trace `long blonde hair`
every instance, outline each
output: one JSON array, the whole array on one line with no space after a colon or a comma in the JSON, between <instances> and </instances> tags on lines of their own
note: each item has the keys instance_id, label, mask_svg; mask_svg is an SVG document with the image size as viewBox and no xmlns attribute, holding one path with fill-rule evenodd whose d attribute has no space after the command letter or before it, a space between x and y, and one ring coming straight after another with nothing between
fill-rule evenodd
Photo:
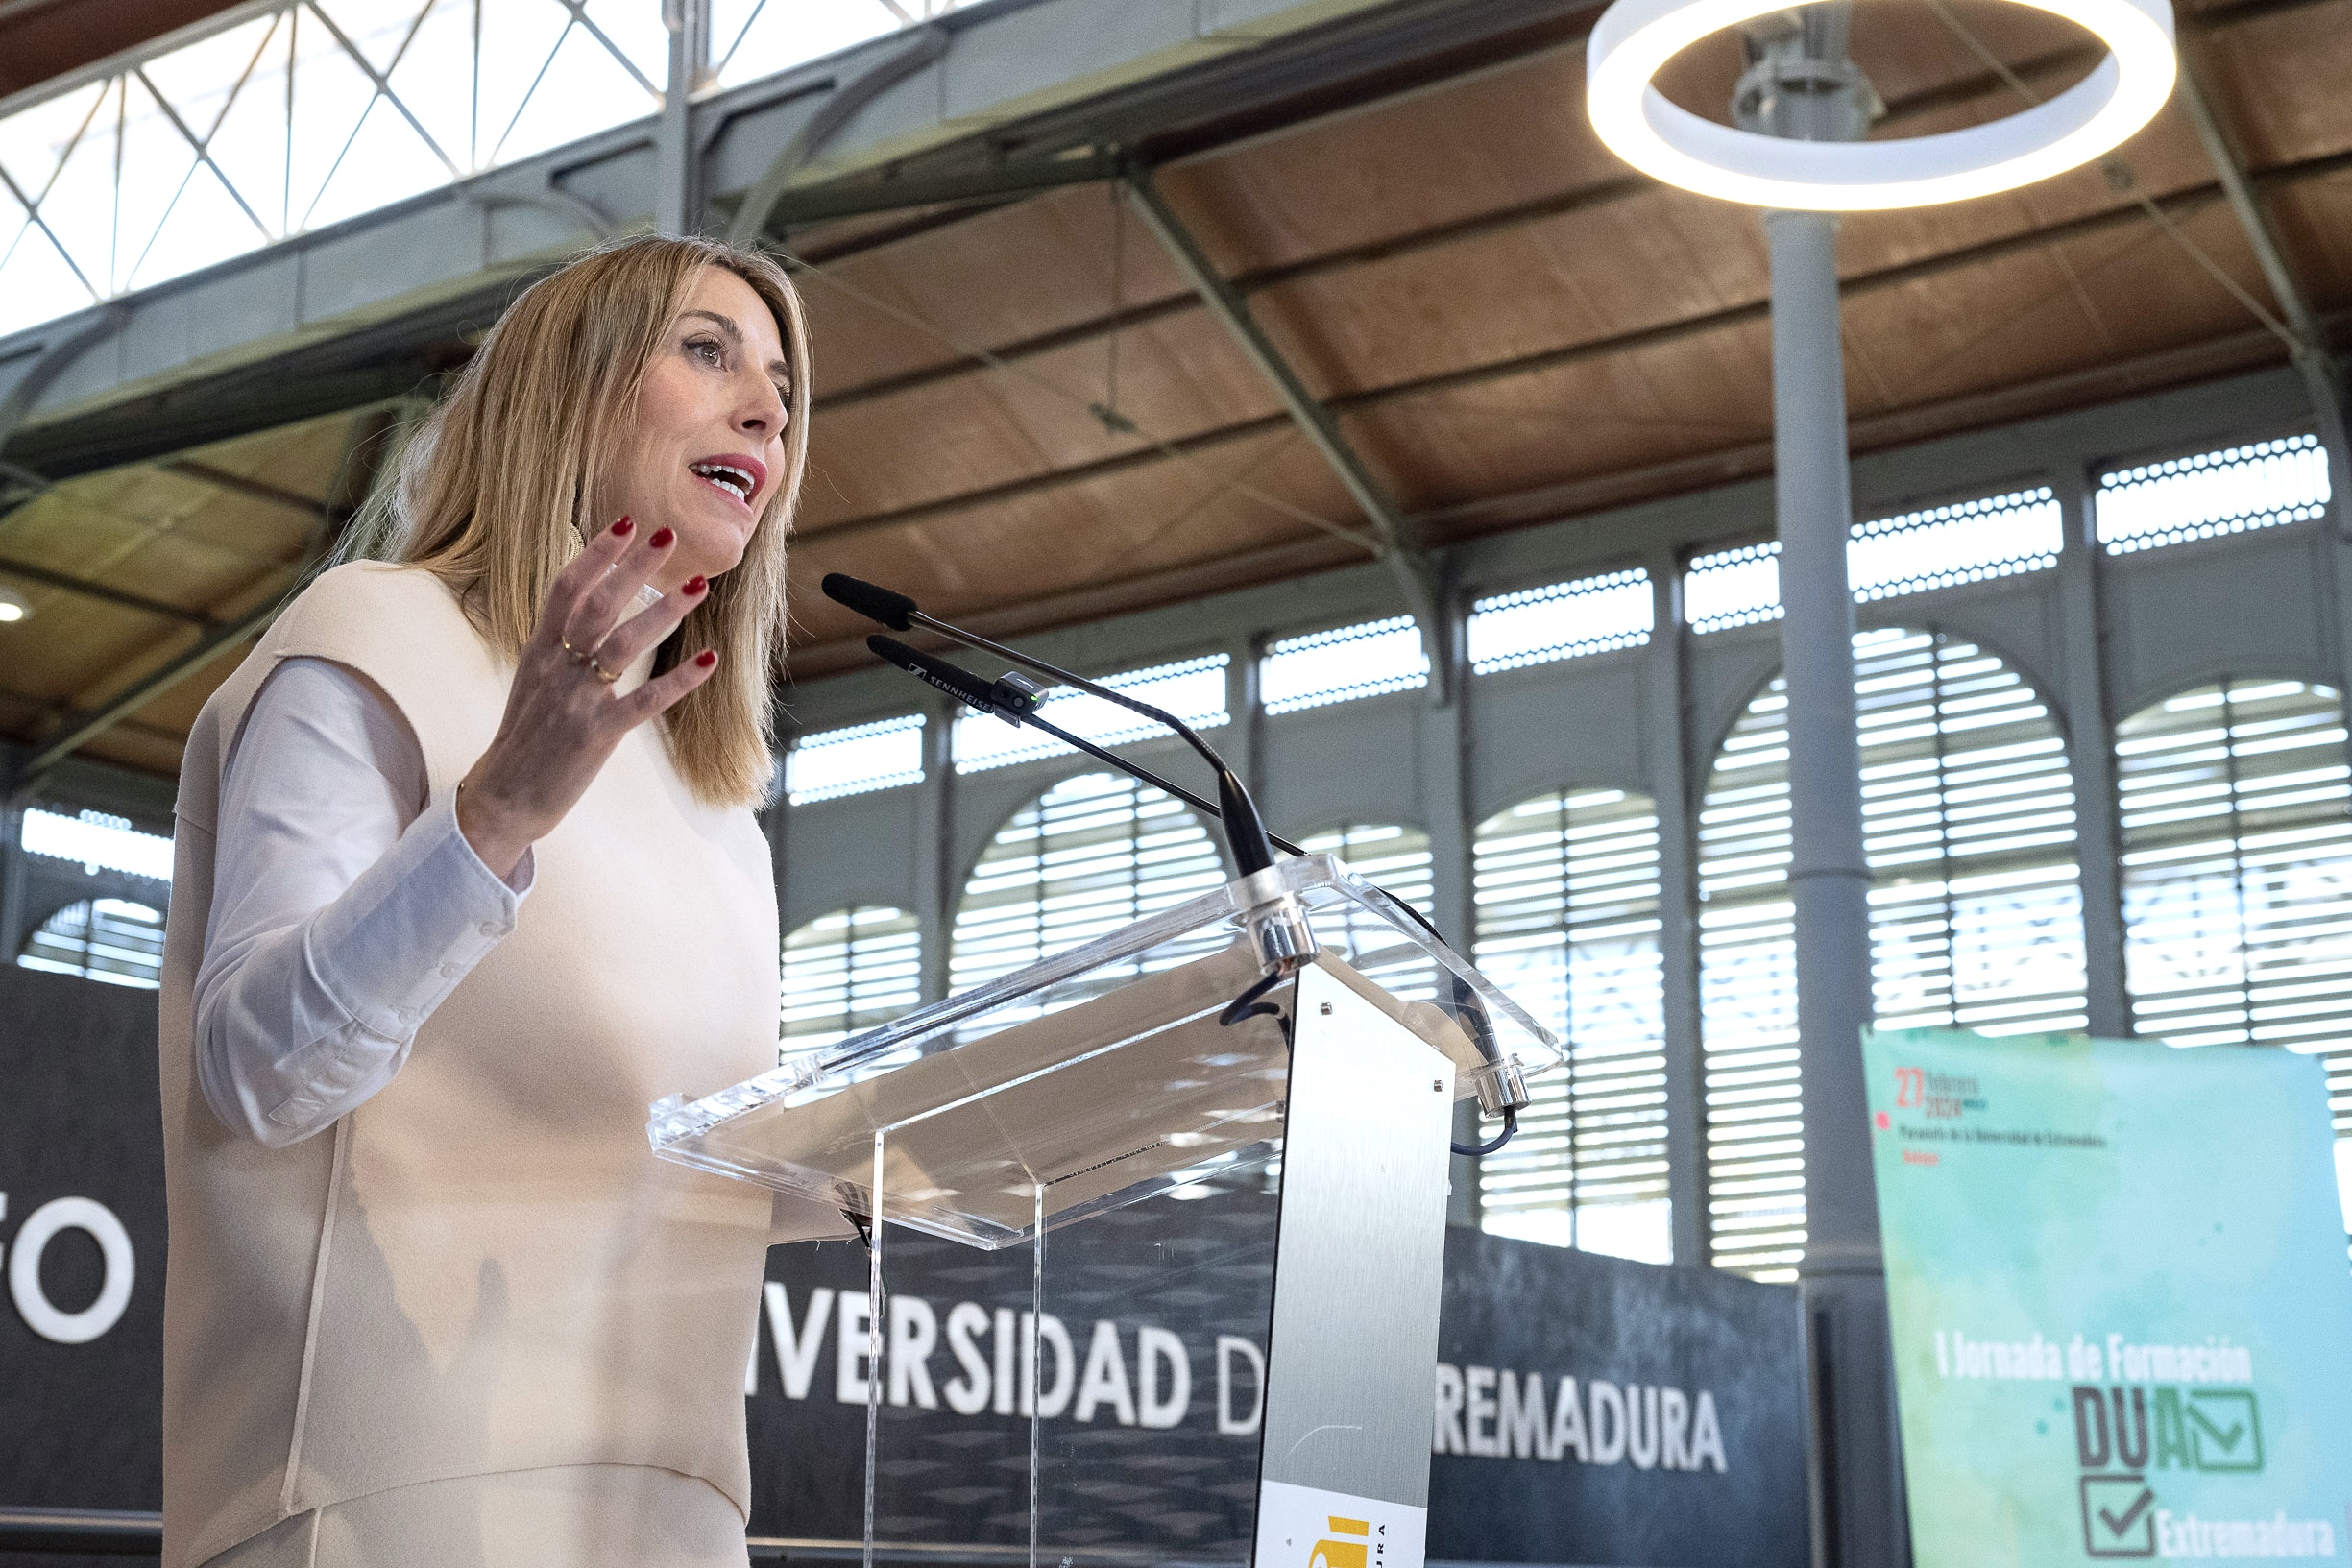
<instances>
[{"instance_id":1,"label":"long blonde hair","mask_svg":"<svg viewBox=\"0 0 2352 1568\"><path fill-rule=\"evenodd\" d=\"M688 650L714 646L722 657L715 674L669 710L663 721L673 765L696 796L716 806L759 803L773 772L771 690L784 649L787 538L806 465L811 359L803 306L783 270L765 256L701 237L638 236L600 247L529 287L511 306L402 451L370 554L425 568L449 585L487 641L517 655L535 628L553 579L611 519L593 516L599 480L631 422L646 370L703 269L716 266L744 280L773 311L791 369L784 469L739 566L713 580L710 593L656 653L656 673L673 667Z\"/></svg>"}]
</instances>

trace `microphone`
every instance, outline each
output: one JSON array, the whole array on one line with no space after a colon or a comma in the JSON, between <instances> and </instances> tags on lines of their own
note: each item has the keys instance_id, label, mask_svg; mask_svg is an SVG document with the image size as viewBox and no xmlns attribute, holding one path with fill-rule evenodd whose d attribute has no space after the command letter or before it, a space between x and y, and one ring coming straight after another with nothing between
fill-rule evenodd
<instances>
[{"instance_id":1,"label":"microphone","mask_svg":"<svg viewBox=\"0 0 2352 1568\"><path fill-rule=\"evenodd\" d=\"M894 639L876 634L866 639L870 652L976 711L1020 725L1035 706L1035 697L1006 682L989 683L941 658L913 648Z\"/></svg>"},{"instance_id":2,"label":"microphone","mask_svg":"<svg viewBox=\"0 0 2352 1568\"><path fill-rule=\"evenodd\" d=\"M826 574L819 585L828 597L895 631L906 631L919 625L965 646L1007 660L1087 693L1140 712L1174 731L1217 771L1219 814L1225 831L1227 848L1243 880L1273 864L1273 848L1254 804L1236 773L1192 728L1170 712L1050 663L922 614L910 597L838 572Z\"/></svg>"},{"instance_id":3,"label":"microphone","mask_svg":"<svg viewBox=\"0 0 2352 1568\"><path fill-rule=\"evenodd\" d=\"M907 596L842 573L826 574L820 585L826 595L864 616L895 631L905 632L912 629L918 617L930 624L928 617L921 617L914 601ZM947 630L934 624L933 629Z\"/></svg>"},{"instance_id":4,"label":"microphone","mask_svg":"<svg viewBox=\"0 0 2352 1568\"><path fill-rule=\"evenodd\" d=\"M1137 780L1180 800L1211 818L1222 818L1221 808L1207 799L1037 715L1037 696L1008 678L992 683L943 659L918 651L894 639L877 634L866 639L869 649L881 658L970 707L1015 726L1030 725ZM1308 854L1294 842L1268 832L1270 844L1297 856Z\"/></svg>"},{"instance_id":5,"label":"microphone","mask_svg":"<svg viewBox=\"0 0 2352 1568\"><path fill-rule=\"evenodd\" d=\"M1015 726L1031 725L1131 777L1180 800L1212 817L1224 816L1219 807L1189 790L1057 726L1038 715L1038 693L1009 677L991 683L941 657L917 650L895 639L876 634L867 639L867 647L880 658L975 710ZM1516 1112L1530 1101L1514 1069L1508 1085L1478 1085L1481 1106L1504 1118L1504 1130L1493 1139L1480 1144L1450 1143L1453 1154L1480 1159L1502 1148L1516 1134ZM1453 1014L1468 1031L1474 1045L1490 1064L1502 1059L1491 1023L1476 994L1457 977L1446 973ZM824 584L829 594L846 605L854 592L880 609L893 601L906 607L909 618L919 615L909 599L835 573ZM1229 1024L1262 1011L1275 1011L1256 999L1282 975L1277 969L1234 1001L1220 1021ZM1377 889L1435 940L1444 942L1434 923L1404 900ZM1286 839L1268 833L1269 842L1297 856L1308 853ZM844 592L833 591L836 577L844 585Z\"/></svg>"}]
</instances>

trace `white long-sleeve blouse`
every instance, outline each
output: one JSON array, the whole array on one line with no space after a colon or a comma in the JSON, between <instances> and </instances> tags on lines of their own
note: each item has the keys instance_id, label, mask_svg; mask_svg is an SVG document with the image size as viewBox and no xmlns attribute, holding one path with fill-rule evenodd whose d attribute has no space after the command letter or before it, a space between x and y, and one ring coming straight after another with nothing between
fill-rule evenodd
<instances>
[{"instance_id":1,"label":"white long-sleeve blouse","mask_svg":"<svg viewBox=\"0 0 2352 1568\"><path fill-rule=\"evenodd\" d=\"M509 881L491 872L457 828L453 790L431 794L421 746L389 699L354 670L321 659L290 658L274 670L255 698L228 762L216 847L215 886L194 995L198 1079L206 1101L230 1129L276 1147L311 1137L385 1087L402 1066L422 1023L512 928L532 882L533 858L527 852Z\"/></svg>"}]
</instances>

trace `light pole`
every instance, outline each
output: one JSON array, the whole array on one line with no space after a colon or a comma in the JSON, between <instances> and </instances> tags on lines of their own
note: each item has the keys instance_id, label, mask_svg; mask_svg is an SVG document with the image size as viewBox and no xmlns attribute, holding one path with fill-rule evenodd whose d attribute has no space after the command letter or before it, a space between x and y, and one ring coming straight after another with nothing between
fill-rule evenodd
<instances>
[{"instance_id":1,"label":"light pole","mask_svg":"<svg viewBox=\"0 0 2352 1568\"><path fill-rule=\"evenodd\" d=\"M1806 1298L1817 1436L1829 1449L1814 1480L1827 1561L1901 1564L1909 1558L1893 1395L1891 1347L1859 1038L1874 1017L1870 927L1853 649L1855 620L1847 563L1852 509L1835 244L1839 219L1831 212L1772 209L1761 215L1770 252L1776 497L1784 671L1799 1050L1804 1113L1806 1250L1799 1271ZM1846 55L1852 6L1840 2L1763 17L1742 31L1750 63L1734 91L1734 122L1749 133L1811 143L1858 143L1882 106L1861 71Z\"/></svg>"}]
</instances>

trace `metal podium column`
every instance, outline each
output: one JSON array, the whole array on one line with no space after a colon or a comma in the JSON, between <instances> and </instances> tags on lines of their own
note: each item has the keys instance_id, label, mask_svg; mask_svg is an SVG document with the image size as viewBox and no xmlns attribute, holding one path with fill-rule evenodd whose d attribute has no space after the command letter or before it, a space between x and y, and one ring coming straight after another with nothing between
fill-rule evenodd
<instances>
[{"instance_id":1,"label":"metal podium column","mask_svg":"<svg viewBox=\"0 0 2352 1568\"><path fill-rule=\"evenodd\" d=\"M1433 1371L1437 1359L1444 1246L1448 1148L1456 1074L1452 1063L1320 966L1310 965L1298 977L1285 1119L1272 1321L1268 1344L1254 1562L1258 1568L1304 1568L1323 1546L1329 1561L1419 1568L1425 1548Z\"/></svg>"}]
</instances>

